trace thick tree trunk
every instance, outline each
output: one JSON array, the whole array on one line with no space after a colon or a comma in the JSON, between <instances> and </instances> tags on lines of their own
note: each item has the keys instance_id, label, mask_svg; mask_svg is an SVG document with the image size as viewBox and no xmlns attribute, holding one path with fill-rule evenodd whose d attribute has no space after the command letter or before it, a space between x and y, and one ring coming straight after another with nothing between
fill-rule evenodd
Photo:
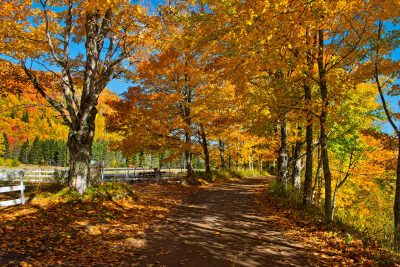
<instances>
[{"instance_id":1,"label":"thick tree trunk","mask_svg":"<svg viewBox=\"0 0 400 267\"><path fill-rule=\"evenodd\" d=\"M70 157L69 164L68 182L70 187L75 188L81 195L90 185L90 173L91 153L91 149L93 141L95 129L95 119L97 112L96 106L89 111L84 114L90 114L83 117L87 119L82 121L82 125L80 125L79 129L71 129L68 136L68 140L67 144L69 151Z\"/></svg>"},{"instance_id":2,"label":"thick tree trunk","mask_svg":"<svg viewBox=\"0 0 400 267\"><path fill-rule=\"evenodd\" d=\"M325 202L324 206L325 214L325 222L327 223L331 222L332 218L332 196L331 173L329 163L328 145L327 144L328 140L327 135L327 123L329 102L328 99L328 90L326 78L326 72L324 64L324 34L323 30L319 30L318 35L318 49L319 47L317 61L318 65L319 77L319 85L320 89L321 97L323 104L322 110L320 118L320 138L321 152L322 166L324 175L325 185Z\"/></svg>"},{"instance_id":3,"label":"thick tree trunk","mask_svg":"<svg viewBox=\"0 0 400 267\"><path fill-rule=\"evenodd\" d=\"M301 177L302 167L301 154L303 143L301 139L301 134L302 130L301 127L298 128L299 132L299 136L300 140L297 140L294 149L292 167L293 167L292 176L292 183L294 187L300 190L301 184Z\"/></svg>"},{"instance_id":4,"label":"thick tree trunk","mask_svg":"<svg viewBox=\"0 0 400 267\"><path fill-rule=\"evenodd\" d=\"M90 180L90 147L77 141L77 138L72 137L68 139L68 146L70 154L69 169L69 187L74 188L82 195L86 188L90 186L89 182Z\"/></svg>"},{"instance_id":5,"label":"thick tree trunk","mask_svg":"<svg viewBox=\"0 0 400 267\"><path fill-rule=\"evenodd\" d=\"M287 145L287 124L286 117L282 119L280 128L281 134L280 139L281 137L281 143L279 151L278 166L278 176L279 180L283 185L287 186L288 182L288 163L289 159Z\"/></svg>"}]
</instances>

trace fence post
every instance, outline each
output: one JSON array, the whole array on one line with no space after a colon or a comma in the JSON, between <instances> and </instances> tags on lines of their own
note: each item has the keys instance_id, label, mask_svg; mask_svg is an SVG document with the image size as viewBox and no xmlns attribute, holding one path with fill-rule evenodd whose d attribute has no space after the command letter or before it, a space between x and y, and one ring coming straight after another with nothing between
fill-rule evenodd
<instances>
[{"instance_id":1,"label":"fence post","mask_svg":"<svg viewBox=\"0 0 400 267\"><path fill-rule=\"evenodd\" d=\"M104 164L105 166L104 161L102 161L100 167L100 174L101 184L103 184L104 176Z\"/></svg>"},{"instance_id":2,"label":"fence post","mask_svg":"<svg viewBox=\"0 0 400 267\"><path fill-rule=\"evenodd\" d=\"M21 194L21 204L23 205L25 204L24 189L24 173L23 171L19 171L18 173L20 178Z\"/></svg>"}]
</instances>

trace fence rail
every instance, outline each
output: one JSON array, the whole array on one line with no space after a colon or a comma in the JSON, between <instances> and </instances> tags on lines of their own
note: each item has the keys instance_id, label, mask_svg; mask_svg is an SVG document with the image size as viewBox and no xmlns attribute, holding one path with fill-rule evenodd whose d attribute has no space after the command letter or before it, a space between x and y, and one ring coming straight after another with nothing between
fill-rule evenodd
<instances>
[{"instance_id":1,"label":"fence rail","mask_svg":"<svg viewBox=\"0 0 400 267\"><path fill-rule=\"evenodd\" d=\"M17 186L15 185L0 187L0 193L6 193L11 192L20 191L20 198L16 199L9 200L3 201L0 202L0 207L6 207L25 203L24 190L25 192L24 179L24 173L23 171L3 172L5 171L1 172L0 173L0 181L5 181L9 182L13 181L17 177L19 177L20 183L21 184Z\"/></svg>"},{"instance_id":2,"label":"fence rail","mask_svg":"<svg viewBox=\"0 0 400 267\"><path fill-rule=\"evenodd\" d=\"M154 169L146 168L101 168L100 179L105 182L112 181L145 181L151 180L142 174L154 172ZM59 182L65 180L68 174L68 168L57 168L50 170L24 170L24 178L25 182L39 183L46 182L52 183L53 182ZM181 169L163 168L158 171L162 174L160 179L169 179L182 177L186 171L186 169ZM18 178L14 176L11 176L7 178L10 181L16 181Z\"/></svg>"}]
</instances>

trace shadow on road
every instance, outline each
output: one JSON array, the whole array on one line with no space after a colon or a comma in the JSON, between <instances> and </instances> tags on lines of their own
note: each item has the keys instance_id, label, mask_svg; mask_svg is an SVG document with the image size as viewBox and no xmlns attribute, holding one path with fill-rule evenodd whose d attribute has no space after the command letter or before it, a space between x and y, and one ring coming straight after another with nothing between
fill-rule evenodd
<instances>
[{"instance_id":1,"label":"shadow on road","mask_svg":"<svg viewBox=\"0 0 400 267\"><path fill-rule=\"evenodd\" d=\"M148 234L146 243L142 250L138 252L138 265L186 266L303 266L312 264L304 249L299 245L284 238L281 232L277 231L266 218L261 217L255 206L256 191L265 183L267 178L253 178L230 184L225 184L200 191L192 195L188 204L177 208L160 227Z\"/></svg>"}]
</instances>

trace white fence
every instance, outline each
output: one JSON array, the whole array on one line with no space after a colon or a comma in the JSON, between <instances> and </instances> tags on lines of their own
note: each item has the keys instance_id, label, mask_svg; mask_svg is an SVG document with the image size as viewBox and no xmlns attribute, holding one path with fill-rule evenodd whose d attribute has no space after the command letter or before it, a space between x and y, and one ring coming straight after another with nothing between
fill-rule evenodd
<instances>
[{"instance_id":1,"label":"white fence","mask_svg":"<svg viewBox=\"0 0 400 267\"><path fill-rule=\"evenodd\" d=\"M3 201L0 202L0 207L6 207L25 203L24 190L25 190L24 181L24 173L23 171L19 171L7 172L3 171L1 172L0 173L0 181L15 181L18 176L20 183L20 185L16 186L16 185L0 187L0 193L6 193L11 192L20 191L20 198L16 199L9 200Z\"/></svg>"},{"instance_id":2,"label":"white fence","mask_svg":"<svg viewBox=\"0 0 400 267\"><path fill-rule=\"evenodd\" d=\"M149 174L154 173L154 176L157 176L161 179L169 179L173 178L182 177L186 173L186 169L181 169L163 168L159 170L155 171L154 169L144 168L105 168L101 170L100 177L101 181L144 181L149 180ZM65 181L68 174L68 168L57 168L50 170L24 170L24 178L25 182L41 183L52 182L56 182ZM13 182L17 180L14 176Z\"/></svg>"},{"instance_id":3,"label":"white fence","mask_svg":"<svg viewBox=\"0 0 400 267\"><path fill-rule=\"evenodd\" d=\"M160 169L155 171L154 169L136 168L106 168L102 170L101 179L103 181L144 181L149 180L149 177L156 177L159 179L168 179L175 178L183 176L186 171L185 169Z\"/></svg>"}]
</instances>

